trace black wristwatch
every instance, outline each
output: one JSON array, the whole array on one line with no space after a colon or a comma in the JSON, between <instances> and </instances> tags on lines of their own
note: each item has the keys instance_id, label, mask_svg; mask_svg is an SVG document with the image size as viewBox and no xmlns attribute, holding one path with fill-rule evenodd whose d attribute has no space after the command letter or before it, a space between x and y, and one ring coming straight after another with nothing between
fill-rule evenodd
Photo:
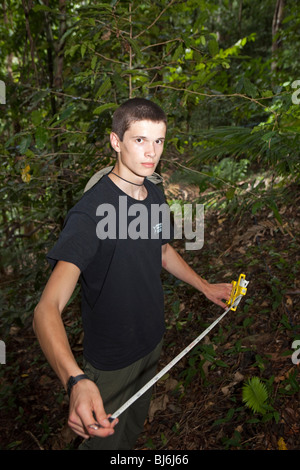
<instances>
[{"instance_id":1,"label":"black wristwatch","mask_svg":"<svg viewBox=\"0 0 300 470\"><path fill-rule=\"evenodd\" d=\"M85 379L92 380L85 374L81 374L75 377L71 376L69 377L67 384L67 392L69 397L70 397L71 391L73 386L79 381L83 379Z\"/></svg>"}]
</instances>

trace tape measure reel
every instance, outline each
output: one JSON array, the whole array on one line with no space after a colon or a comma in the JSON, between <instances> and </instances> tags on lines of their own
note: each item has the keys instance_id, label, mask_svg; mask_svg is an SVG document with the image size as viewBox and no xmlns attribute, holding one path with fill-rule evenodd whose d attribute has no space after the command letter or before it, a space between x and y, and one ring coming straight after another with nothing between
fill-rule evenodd
<instances>
[{"instance_id":1,"label":"tape measure reel","mask_svg":"<svg viewBox=\"0 0 300 470\"><path fill-rule=\"evenodd\" d=\"M250 281L246 281L246 277L245 274L240 274L239 278L237 282L233 281L231 282L233 287L232 286L232 290L230 298L226 303L228 306L232 305L231 310L235 311L239 302L241 298L240 296L242 296L246 295L247 289L248 288L246 288Z\"/></svg>"}]
</instances>

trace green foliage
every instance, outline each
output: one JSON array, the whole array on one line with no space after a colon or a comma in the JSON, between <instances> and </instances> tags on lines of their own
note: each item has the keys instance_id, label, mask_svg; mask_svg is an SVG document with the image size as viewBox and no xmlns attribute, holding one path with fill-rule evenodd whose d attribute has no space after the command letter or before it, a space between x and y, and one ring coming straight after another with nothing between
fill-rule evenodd
<instances>
[{"instance_id":1,"label":"green foliage","mask_svg":"<svg viewBox=\"0 0 300 470\"><path fill-rule=\"evenodd\" d=\"M67 211L81 196L84 186L93 173L114 162L108 138L112 113L118 104L130 97L144 96L152 99L162 106L169 116L168 139L162 162L162 171L171 170L174 181L197 184L206 210L212 208L236 217L246 211L255 217L265 208L271 209L278 223L284 222L278 208L278 200L288 203L295 198L295 185L299 184L299 142L300 124L299 87L294 82L300 79L299 42L300 5L291 0L285 0L283 25L277 34L280 47L272 53L272 23L275 0L234 2L214 0L191 0L184 2L165 0L81 2L23 2L5 0L0 7L0 79L6 83L6 105L0 105L0 182L1 202L0 221L2 228L1 247L1 334L5 336L13 326L22 327L31 322L32 313L49 274L44 256L56 240ZM226 370L229 359L249 352L238 336L221 355L211 344L202 344L189 355L186 368L181 376L186 388L191 385L197 373L208 386L206 371ZM245 385L247 404L265 420L279 417L270 405L271 387L254 378ZM297 279L297 262L290 264L276 250L266 246L270 261L280 273L289 269L290 285ZM190 315L181 318L177 284L171 293L173 304L173 323L179 336L191 322ZM277 281L268 282L270 305L260 312L269 314L279 308L284 298ZM299 385L294 372L278 388L279 395L289 396L299 392ZM25 385L16 381L5 407L18 413L18 420L24 420L23 408L18 406L16 389ZM228 424L241 415L241 408L230 408L216 424ZM241 446L241 435L236 431L223 441L226 448ZM239 330L232 323L211 340L213 345L222 345L228 328L232 333ZM260 268L262 261L248 248L247 266ZM263 373L267 359L263 355L255 354L255 366ZM256 302L246 298L243 314L252 315ZM292 331L289 318L281 313L280 328ZM244 331L252 327L251 316L245 319L240 327ZM78 324L72 321L69 333L78 334ZM46 437L52 431L46 420L42 424ZM9 385L4 385L1 398L7 395ZM216 275L216 265L211 267L211 277ZM11 448L20 446L16 439ZM209 244L209 260L213 249Z\"/></svg>"},{"instance_id":2,"label":"green foliage","mask_svg":"<svg viewBox=\"0 0 300 470\"><path fill-rule=\"evenodd\" d=\"M86 182L94 172L114 162L108 138L112 112L119 103L131 96L146 96L161 104L169 116L168 140L162 163L164 169L177 169L177 179L198 185L203 203L210 207L237 215L248 209L254 215L265 207L270 207L278 221L282 222L277 205L278 198L287 198L290 182L299 182L299 105L292 102L293 84L299 70L297 47L298 41L299 7L290 1L286 2L284 23L279 34L283 45L276 55L277 69L271 70L271 30L273 2L243 2L242 21L236 2L202 1L200 9L198 0L183 2L164 1L80 3L51 1L48 6L38 4L28 10L28 24L24 20L24 7L13 0L3 3L1 13L4 21L0 29L0 78L6 82L7 102L1 109L0 131L1 161L0 175L2 203L0 219L4 228L1 243L1 264L6 281L1 293L1 306L8 313L2 321L7 331L13 322L23 323L31 313L47 277L45 254L56 239L68 209L80 198ZM26 305L16 306L13 279L22 279L19 299L27 299Z\"/></svg>"},{"instance_id":3,"label":"green foliage","mask_svg":"<svg viewBox=\"0 0 300 470\"><path fill-rule=\"evenodd\" d=\"M104 1L100 3L59 2L54 0L47 5L21 6L14 1L4 3L1 12L7 28L0 28L0 40L2 51L0 62L0 78L6 82L7 100L0 123L1 166L0 175L2 199L1 224L5 227L1 241L1 259L5 275L23 280L20 297L29 299L25 306L17 307L11 295L11 284L7 282L2 292L1 302L7 314L3 320L6 331L14 321L24 322L37 301L47 276L45 253L56 239L67 212L80 197L88 178L98 170L114 162L108 138L112 112L119 103L132 96L146 96L161 104L169 116L169 132L170 144L165 153L166 165L172 162L174 146L186 152L185 158L189 157L189 147L197 150L199 141L183 129L196 127L205 116L196 116L200 104L210 107L213 102L212 122L218 123L219 106L216 94L229 92L228 81L234 61L239 60L244 48L255 41L250 29L245 36L222 42L215 27L211 23L211 16L222 13L217 2L203 2L201 10L197 0L179 3L165 0L161 2L118 2ZM244 163L237 163L231 172L229 160L222 162L210 160L219 181L228 177L236 183L246 170ZM250 89L246 80L241 89L241 94ZM226 191L230 201L235 194Z\"/></svg>"},{"instance_id":4,"label":"green foliage","mask_svg":"<svg viewBox=\"0 0 300 470\"><path fill-rule=\"evenodd\" d=\"M255 413L266 414L266 403L268 399L268 392L266 386L262 383L258 377L251 377L243 387L243 392L242 390L243 397L243 401L248 408L249 408Z\"/></svg>"}]
</instances>

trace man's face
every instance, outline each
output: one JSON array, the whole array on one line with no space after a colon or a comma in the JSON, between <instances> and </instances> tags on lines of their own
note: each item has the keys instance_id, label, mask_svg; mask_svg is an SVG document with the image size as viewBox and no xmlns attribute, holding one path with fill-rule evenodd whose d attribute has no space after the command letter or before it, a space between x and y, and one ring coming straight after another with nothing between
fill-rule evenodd
<instances>
[{"instance_id":1,"label":"man's face","mask_svg":"<svg viewBox=\"0 0 300 470\"><path fill-rule=\"evenodd\" d=\"M130 172L143 177L149 176L154 172L163 151L164 143L166 132L166 126L164 122L154 122L146 120L133 122L128 130L124 134L122 142L115 133L111 133L111 142L114 149L118 154L118 162L119 168L123 170L123 174L129 175Z\"/></svg>"}]
</instances>

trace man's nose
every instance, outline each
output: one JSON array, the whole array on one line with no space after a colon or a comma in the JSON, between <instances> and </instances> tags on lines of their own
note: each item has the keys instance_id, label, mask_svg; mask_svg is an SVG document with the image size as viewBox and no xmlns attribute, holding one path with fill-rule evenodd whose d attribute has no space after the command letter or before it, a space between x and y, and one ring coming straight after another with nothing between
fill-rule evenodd
<instances>
[{"instance_id":1,"label":"man's nose","mask_svg":"<svg viewBox=\"0 0 300 470\"><path fill-rule=\"evenodd\" d=\"M152 158L156 156L155 143L153 142L149 142L145 153L146 155L147 156L152 157Z\"/></svg>"}]
</instances>

